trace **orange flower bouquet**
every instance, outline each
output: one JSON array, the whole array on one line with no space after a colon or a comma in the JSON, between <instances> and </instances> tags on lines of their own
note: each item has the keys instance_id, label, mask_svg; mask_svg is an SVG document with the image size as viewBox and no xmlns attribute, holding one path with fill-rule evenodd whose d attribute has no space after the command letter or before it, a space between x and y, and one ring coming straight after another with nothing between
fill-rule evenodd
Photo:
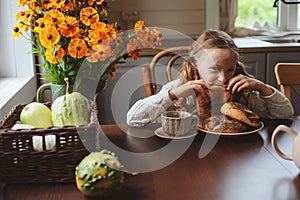
<instances>
[{"instance_id":1,"label":"orange flower bouquet","mask_svg":"<svg viewBox=\"0 0 300 200\"><path fill-rule=\"evenodd\" d=\"M14 39L22 36L27 37L32 42L33 48L33 53L43 58L44 62L41 66L45 67L47 72L43 74L43 79L56 84L65 84L64 80L67 76L71 84L74 84L77 75L80 68L84 66L89 75L98 80L105 79L109 76L114 78L117 65L121 59L130 56L133 60L137 59L142 48L156 48L161 42L161 34L156 27L151 29L145 26L143 20L135 23L134 30L122 32L116 22L112 23L108 23L107 18L108 13L107 8L107 2L102 0L18 0L19 7L27 6L27 9L17 13L15 18L19 21L14 28ZM30 30L32 34L24 35Z\"/></svg>"}]
</instances>

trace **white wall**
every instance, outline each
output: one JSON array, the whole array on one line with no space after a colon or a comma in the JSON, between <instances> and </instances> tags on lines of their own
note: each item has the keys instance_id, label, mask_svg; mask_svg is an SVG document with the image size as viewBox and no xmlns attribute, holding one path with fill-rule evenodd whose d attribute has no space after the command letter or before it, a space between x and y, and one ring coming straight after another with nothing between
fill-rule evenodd
<instances>
[{"instance_id":1,"label":"white wall","mask_svg":"<svg viewBox=\"0 0 300 200\"><path fill-rule=\"evenodd\" d=\"M133 23L127 23L124 21L122 21L122 11L138 11L139 18L145 21L146 26L155 26L172 29L188 35L199 35L206 27L206 0L142 0L116 0L112 2L109 2L110 11L109 12L110 17L109 18L110 22L117 21L121 26L123 30L130 29L132 28Z\"/></svg>"},{"instance_id":2,"label":"white wall","mask_svg":"<svg viewBox=\"0 0 300 200\"><path fill-rule=\"evenodd\" d=\"M206 11L210 11L208 12L206 12L206 28L209 29L219 29L220 25L220 19L219 21L220 13L220 7L219 9L220 4L220 0L206 0Z\"/></svg>"}]
</instances>

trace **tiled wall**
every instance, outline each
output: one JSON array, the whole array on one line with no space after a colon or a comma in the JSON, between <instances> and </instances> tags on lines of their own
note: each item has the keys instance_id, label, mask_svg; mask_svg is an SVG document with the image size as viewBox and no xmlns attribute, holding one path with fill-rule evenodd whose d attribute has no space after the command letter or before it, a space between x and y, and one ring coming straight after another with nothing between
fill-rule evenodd
<instances>
[{"instance_id":1,"label":"tiled wall","mask_svg":"<svg viewBox=\"0 0 300 200\"><path fill-rule=\"evenodd\" d=\"M206 0L114 0L113 2L109 2L110 11L109 12L109 22L117 21L121 26L123 30L132 29L134 22L132 21L124 21L122 18L122 12L127 12L131 17L135 18L136 11L137 11L138 19L144 20L147 26L155 26L172 29L188 35L198 35L205 29L206 25L206 9L205 11L206 4Z\"/></svg>"}]
</instances>

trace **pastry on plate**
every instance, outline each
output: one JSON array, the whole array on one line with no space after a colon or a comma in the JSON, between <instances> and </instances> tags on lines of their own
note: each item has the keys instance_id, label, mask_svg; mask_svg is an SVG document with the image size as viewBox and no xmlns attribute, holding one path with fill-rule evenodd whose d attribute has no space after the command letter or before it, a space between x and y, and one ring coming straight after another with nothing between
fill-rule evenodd
<instances>
[{"instance_id":1,"label":"pastry on plate","mask_svg":"<svg viewBox=\"0 0 300 200\"><path fill-rule=\"evenodd\" d=\"M261 120L259 116L257 114L250 110L245 106L244 105L237 102L227 102L223 104L220 111L221 111L221 113L233 119L237 120L246 124L252 127L253 127L257 128L261 126Z\"/></svg>"},{"instance_id":2,"label":"pastry on plate","mask_svg":"<svg viewBox=\"0 0 300 200\"><path fill-rule=\"evenodd\" d=\"M224 115L220 114L221 115L215 115L208 118L203 121L202 128L203 129L207 131L219 133L235 133L244 132L248 130L248 126L245 124L241 122L230 118Z\"/></svg>"}]
</instances>

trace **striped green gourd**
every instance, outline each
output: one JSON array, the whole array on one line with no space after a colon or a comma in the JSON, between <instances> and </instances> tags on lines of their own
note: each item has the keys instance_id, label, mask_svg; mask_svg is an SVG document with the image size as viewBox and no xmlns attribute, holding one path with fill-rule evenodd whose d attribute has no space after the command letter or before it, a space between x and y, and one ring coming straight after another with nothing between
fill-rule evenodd
<instances>
[{"instance_id":1,"label":"striped green gourd","mask_svg":"<svg viewBox=\"0 0 300 200\"><path fill-rule=\"evenodd\" d=\"M66 79L67 85L66 94L55 99L51 106L52 114L52 119L54 126L75 126L86 125L89 123L90 119L90 107L88 99L84 96L78 92L69 93L69 85L67 80Z\"/></svg>"}]
</instances>

